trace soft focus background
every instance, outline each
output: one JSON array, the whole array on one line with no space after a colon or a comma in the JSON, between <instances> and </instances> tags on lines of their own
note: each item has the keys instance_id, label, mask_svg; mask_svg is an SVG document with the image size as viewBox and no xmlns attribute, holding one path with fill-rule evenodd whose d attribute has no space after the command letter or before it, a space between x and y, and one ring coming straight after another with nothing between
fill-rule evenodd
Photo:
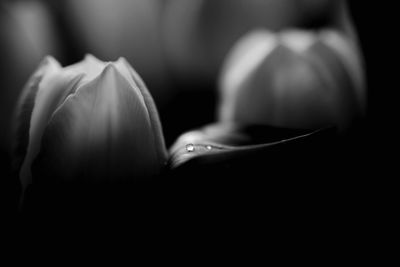
<instances>
[{"instance_id":1,"label":"soft focus background","mask_svg":"<svg viewBox=\"0 0 400 267\"><path fill-rule=\"evenodd\" d=\"M233 44L250 29L265 28L276 31L294 27L313 29L332 27L344 32L351 38L360 39L360 48L364 55L366 66L369 99L373 99L379 80L374 71L379 71L377 67L372 66L371 27L370 17L365 4L360 1L349 1L349 15L353 21L341 18L342 11L340 7L344 2L339 0L110 0L16 0L12 1L0 0L0 156L1 194L5 196L16 187L14 181L2 177L9 177L9 167L10 125L13 109L23 85L44 56L50 54L59 60L63 66L82 60L86 53L92 53L100 59L107 61L115 60L121 56L125 57L143 78L154 98L159 111L168 147L184 131L212 122L215 118L217 95L217 83L223 61Z\"/></svg>"}]
</instances>

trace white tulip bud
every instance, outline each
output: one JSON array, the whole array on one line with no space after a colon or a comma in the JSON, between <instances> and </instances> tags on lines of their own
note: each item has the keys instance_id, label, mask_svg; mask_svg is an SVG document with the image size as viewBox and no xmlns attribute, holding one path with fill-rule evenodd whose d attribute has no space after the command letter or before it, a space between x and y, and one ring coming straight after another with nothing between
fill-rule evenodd
<instances>
[{"instance_id":1,"label":"white tulip bud","mask_svg":"<svg viewBox=\"0 0 400 267\"><path fill-rule=\"evenodd\" d=\"M54 59L50 57L46 58L26 85L17 108L16 131L17 140L15 148L16 161L21 181L24 188L37 179L45 179L50 182L70 181L87 182L109 182L132 181L153 177L160 174L165 164L167 157L160 121L152 98L142 80L124 59L113 62L105 63L89 55L81 62L64 68Z\"/></svg>"}]
</instances>

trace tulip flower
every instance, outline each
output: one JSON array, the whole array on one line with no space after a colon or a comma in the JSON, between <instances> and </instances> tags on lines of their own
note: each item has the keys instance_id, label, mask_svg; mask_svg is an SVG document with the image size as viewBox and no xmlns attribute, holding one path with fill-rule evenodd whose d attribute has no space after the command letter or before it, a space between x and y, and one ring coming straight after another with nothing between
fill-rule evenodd
<instances>
[{"instance_id":1,"label":"tulip flower","mask_svg":"<svg viewBox=\"0 0 400 267\"><path fill-rule=\"evenodd\" d=\"M221 101L219 107L219 120L250 125L266 125L290 128L317 129L322 127L335 126L341 129L346 129L351 126L354 121L364 117L366 106L366 93L362 60L356 45L353 41L336 30L323 30L318 32L294 30L277 33L272 33L268 31L259 31L253 32L243 38L235 47L226 62L221 78Z\"/></svg>"},{"instance_id":2,"label":"tulip flower","mask_svg":"<svg viewBox=\"0 0 400 267\"><path fill-rule=\"evenodd\" d=\"M84 60L74 65L63 67L52 57L47 57L32 76L23 91L17 108L15 157L20 179L24 188L35 181L58 182L90 182L94 183L135 181L141 179L147 179L158 175L162 172L167 156L158 114L151 96L142 80L123 57L115 62L105 63L88 54Z\"/></svg>"}]
</instances>

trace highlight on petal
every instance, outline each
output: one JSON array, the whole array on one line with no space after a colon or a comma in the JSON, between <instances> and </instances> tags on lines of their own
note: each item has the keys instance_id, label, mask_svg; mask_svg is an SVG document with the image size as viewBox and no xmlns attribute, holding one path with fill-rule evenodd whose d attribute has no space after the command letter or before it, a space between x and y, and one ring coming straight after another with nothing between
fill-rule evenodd
<instances>
[{"instance_id":1,"label":"highlight on petal","mask_svg":"<svg viewBox=\"0 0 400 267\"><path fill-rule=\"evenodd\" d=\"M221 99L219 110L219 116L221 121L233 121L246 124L264 124L281 127L313 129L335 125L341 128L347 128L353 120L362 115L358 102L364 102L360 97L365 89L360 86L361 75L355 75L341 54L336 49L330 48L333 42L324 40L326 35L308 31L291 31L274 34L268 32L257 32L244 37L233 50L222 73L220 85ZM348 57L356 58L358 55L355 50L343 49L348 48L343 41L338 49L346 52ZM362 72L361 65L356 71ZM244 64L251 61L253 64Z\"/></svg>"},{"instance_id":2,"label":"highlight on petal","mask_svg":"<svg viewBox=\"0 0 400 267\"><path fill-rule=\"evenodd\" d=\"M108 63L99 77L79 88L74 94L69 96L61 106L53 114L43 136L41 150L33 165L33 172L35 179L45 179L49 182L54 181L98 181L98 182L135 180L159 174L165 163L164 155L160 155L153 131L149 113L141 91L120 72L120 67L113 63Z\"/></svg>"},{"instance_id":3,"label":"highlight on petal","mask_svg":"<svg viewBox=\"0 0 400 267\"><path fill-rule=\"evenodd\" d=\"M307 50L315 41L316 37L314 33L309 31L303 30L289 30L280 34L278 37L281 43L289 48L295 52L301 53Z\"/></svg>"},{"instance_id":4,"label":"highlight on petal","mask_svg":"<svg viewBox=\"0 0 400 267\"><path fill-rule=\"evenodd\" d=\"M221 96L222 103L220 106L219 115L221 120L230 120L233 115L232 110L234 107L234 103L238 91L245 79L260 66L265 59L273 50L277 46L277 41L274 34L271 32L258 30L251 33L246 36L243 41L238 43L227 59L225 65L221 74L222 78L220 82L220 87L222 87ZM229 88L229 90L225 90L224 88Z\"/></svg>"}]
</instances>

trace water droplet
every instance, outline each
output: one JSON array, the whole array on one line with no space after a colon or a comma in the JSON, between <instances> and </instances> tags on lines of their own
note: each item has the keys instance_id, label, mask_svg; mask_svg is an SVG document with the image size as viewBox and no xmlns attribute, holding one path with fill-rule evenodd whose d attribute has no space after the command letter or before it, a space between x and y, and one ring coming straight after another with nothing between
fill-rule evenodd
<instances>
[{"instance_id":1,"label":"water droplet","mask_svg":"<svg viewBox=\"0 0 400 267\"><path fill-rule=\"evenodd\" d=\"M192 144L187 144L186 147L187 152L193 152L195 149L194 145Z\"/></svg>"}]
</instances>

